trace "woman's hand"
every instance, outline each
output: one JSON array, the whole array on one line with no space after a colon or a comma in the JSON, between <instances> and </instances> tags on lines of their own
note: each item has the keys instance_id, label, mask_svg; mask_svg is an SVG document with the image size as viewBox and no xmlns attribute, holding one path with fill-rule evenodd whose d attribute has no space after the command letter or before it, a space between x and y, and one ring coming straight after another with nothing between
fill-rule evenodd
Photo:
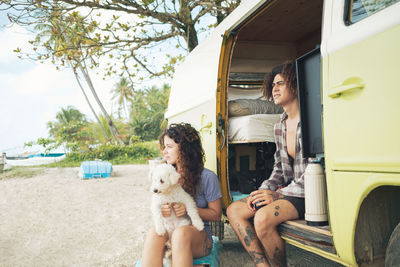
<instances>
[{"instance_id":1,"label":"woman's hand","mask_svg":"<svg viewBox=\"0 0 400 267\"><path fill-rule=\"evenodd\" d=\"M171 216L172 210L171 205L169 203L165 203L161 205L161 213L163 217L167 217Z\"/></svg>"},{"instance_id":2,"label":"woman's hand","mask_svg":"<svg viewBox=\"0 0 400 267\"><path fill-rule=\"evenodd\" d=\"M173 202L172 207L174 211L176 216L179 217L183 216L187 214L186 208L184 204L180 202L176 203L174 203Z\"/></svg>"},{"instance_id":3,"label":"woman's hand","mask_svg":"<svg viewBox=\"0 0 400 267\"><path fill-rule=\"evenodd\" d=\"M269 204L278 199L283 197L283 195L282 195L277 192L269 190L257 190L252 192L251 192L249 197L248 198L247 202L248 206L251 206L251 209L255 211L254 206L255 205L258 207L263 206Z\"/></svg>"}]
</instances>

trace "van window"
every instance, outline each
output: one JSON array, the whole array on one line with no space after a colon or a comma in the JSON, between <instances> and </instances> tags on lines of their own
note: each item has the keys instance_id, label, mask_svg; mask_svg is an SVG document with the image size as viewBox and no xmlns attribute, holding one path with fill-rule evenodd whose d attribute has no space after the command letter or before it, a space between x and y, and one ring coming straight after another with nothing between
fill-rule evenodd
<instances>
[{"instance_id":1,"label":"van window","mask_svg":"<svg viewBox=\"0 0 400 267\"><path fill-rule=\"evenodd\" d=\"M345 19L346 25L349 25L357 22L377 12L386 8L391 5L396 3L400 1L400 0L347 0L346 3L345 15Z\"/></svg>"}]
</instances>

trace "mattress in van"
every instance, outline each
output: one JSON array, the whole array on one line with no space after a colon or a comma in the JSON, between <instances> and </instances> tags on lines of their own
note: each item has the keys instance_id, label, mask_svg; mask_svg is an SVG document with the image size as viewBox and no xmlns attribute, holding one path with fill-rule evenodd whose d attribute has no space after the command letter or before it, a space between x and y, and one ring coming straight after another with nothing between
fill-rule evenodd
<instances>
[{"instance_id":1,"label":"mattress in van","mask_svg":"<svg viewBox=\"0 0 400 267\"><path fill-rule=\"evenodd\" d=\"M274 124L278 122L280 118L280 114L256 114L250 115L237 117L233 117L229 118L228 123L228 138L229 142L274 142Z\"/></svg>"}]
</instances>

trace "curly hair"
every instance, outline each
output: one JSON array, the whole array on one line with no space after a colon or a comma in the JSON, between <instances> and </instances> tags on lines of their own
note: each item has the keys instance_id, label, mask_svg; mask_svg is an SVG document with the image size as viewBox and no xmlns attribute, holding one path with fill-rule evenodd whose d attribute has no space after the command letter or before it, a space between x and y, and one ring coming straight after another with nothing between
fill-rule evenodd
<instances>
[{"instance_id":1,"label":"curly hair","mask_svg":"<svg viewBox=\"0 0 400 267\"><path fill-rule=\"evenodd\" d=\"M289 62L282 65L273 68L271 72L266 74L264 80L264 82L261 88L261 90L263 93L264 97L268 100L270 100L272 96L272 91L273 89L272 84L274 79L277 74L281 75L285 81L289 89L289 90L293 96L297 96L297 84L296 71L296 67L294 62Z\"/></svg>"},{"instance_id":2,"label":"curly hair","mask_svg":"<svg viewBox=\"0 0 400 267\"><path fill-rule=\"evenodd\" d=\"M180 174L184 181L182 186L186 192L190 194L194 199L196 195L196 186L199 182L201 178L201 173L204 167L204 152L199 134L189 123L180 123L178 124L172 124L160 135L159 140L160 147L163 151L165 147L164 142L164 137L167 136L173 140L178 145L179 151L178 159L177 160L179 164L176 164L177 172Z\"/></svg>"}]
</instances>

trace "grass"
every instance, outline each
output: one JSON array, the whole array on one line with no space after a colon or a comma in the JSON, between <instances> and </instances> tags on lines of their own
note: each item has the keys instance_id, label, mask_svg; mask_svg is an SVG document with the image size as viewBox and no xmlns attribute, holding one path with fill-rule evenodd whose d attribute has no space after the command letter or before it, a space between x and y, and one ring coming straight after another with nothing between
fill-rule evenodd
<instances>
[{"instance_id":1,"label":"grass","mask_svg":"<svg viewBox=\"0 0 400 267\"><path fill-rule=\"evenodd\" d=\"M44 172L44 168L42 167L31 167L19 166L15 166L5 170L1 171L0 174L0 180L10 179L11 178L30 178Z\"/></svg>"},{"instance_id":2,"label":"grass","mask_svg":"<svg viewBox=\"0 0 400 267\"><path fill-rule=\"evenodd\" d=\"M29 178L44 172L45 168L53 168L62 167L60 168L69 167L79 167L83 161L69 160L67 156L67 158L61 161L52 163L33 167L29 166L15 166L1 172L0 170L0 180L12 178ZM136 158L121 156L108 160L108 161L114 165L142 164L147 164L149 158L142 157ZM157 140L153 141L142 142L145 146L155 151L159 151L159 145ZM160 154L155 157L161 156L161 151Z\"/></svg>"},{"instance_id":3,"label":"grass","mask_svg":"<svg viewBox=\"0 0 400 267\"><path fill-rule=\"evenodd\" d=\"M141 157L136 158L128 157L121 155L121 156L113 158L114 159L106 160L108 161L114 165L119 165L140 164L147 164L149 159L149 158L143 156ZM41 167L79 167L83 161L79 160L72 160L67 157L67 158L61 161L44 165L39 166ZM161 152L159 148L159 144L157 140L153 140L155 141L147 141L142 143L144 146L152 150L156 151L160 151L158 155L155 157L157 157L161 156Z\"/></svg>"}]
</instances>

